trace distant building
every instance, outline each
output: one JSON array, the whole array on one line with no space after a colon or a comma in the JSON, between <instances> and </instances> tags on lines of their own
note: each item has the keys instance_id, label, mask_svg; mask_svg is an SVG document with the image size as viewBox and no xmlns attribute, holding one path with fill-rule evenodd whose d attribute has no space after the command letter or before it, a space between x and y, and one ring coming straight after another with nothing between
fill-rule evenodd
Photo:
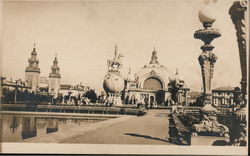
<instances>
[{"instance_id":1,"label":"distant building","mask_svg":"<svg viewBox=\"0 0 250 156\"><path fill-rule=\"evenodd\" d=\"M29 90L32 89L28 86L26 86L24 81L20 79L16 80L12 80L11 78L11 80L7 80L5 77L1 77L1 89L6 89L13 90L18 89L23 90L27 90L25 89Z\"/></svg>"},{"instance_id":2,"label":"distant building","mask_svg":"<svg viewBox=\"0 0 250 156\"><path fill-rule=\"evenodd\" d=\"M166 68L158 62L157 53L154 48L151 59L148 65L146 65L134 75L130 72L125 80L125 88L123 91L123 95L125 102L126 103L130 103L134 104L138 102L141 102L147 99L149 103L155 103L160 104L165 103L166 99L170 99L170 94L168 90L169 77L169 73Z\"/></svg>"},{"instance_id":3,"label":"distant building","mask_svg":"<svg viewBox=\"0 0 250 156\"><path fill-rule=\"evenodd\" d=\"M199 97L201 93L202 92L194 91L189 91L191 92L187 92L187 102L189 103L196 102L197 97Z\"/></svg>"},{"instance_id":4,"label":"distant building","mask_svg":"<svg viewBox=\"0 0 250 156\"><path fill-rule=\"evenodd\" d=\"M222 87L216 88L212 90L213 100L213 105L217 107L234 107L239 104L240 104L240 100L238 104L234 102L238 99L237 98L236 96L240 96L240 92L239 89L237 90L238 87L233 87L227 86L229 87Z\"/></svg>"},{"instance_id":5,"label":"distant building","mask_svg":"<svg viewBox=\"0 0 250 156\"><path fill-rule=\"evenodd\" d=\"M69 95L74 96L82 95L88 91L89 89L89 87L81 85L82 84L78 85L74 85L62 84L60 86L60 92L63 96L71 94Z\"/></svg>"},{"instance_id":6,"label":"distant building","mask_svg":"<svg viewBox=\"0 0 250 156\"><path fill-rule=\"evenodd\" d=\"M40 81L39 88L41 92L47 92L48 93L49 84L49 80L48 77L40 77Z\"/></svg>"},{"instance_id":7,"label":"distant building","mask_svg":"<svg viewBox=\"0 0 250 156\"><path fill-rule=\"evenodd\" d=\"M40 75L39 60L37 58L37 54L35 46L35 43L34 46L32 53L31 51L31 58L28 60L29 64L26 68L25 73L25 78L26 86L27 86L31 87L31 91L35 91L39 89L39 83Z\"/></svg>"},{"instance_id":8,"label":"distant building","mask_svg":"<svg viewBox=\"0 0 250 156\"><path fill-rule=\"evenodd\" d=\"M58 65L57 55L56 57L55 55L55 58L53 62L53 66L51 68L52 71L51 72L49 75L49 91L50 95L52 93L58 94L60 91L60 81L61 77L60 72L59 74L60 69Z\"/></svg>"}]
</instances>

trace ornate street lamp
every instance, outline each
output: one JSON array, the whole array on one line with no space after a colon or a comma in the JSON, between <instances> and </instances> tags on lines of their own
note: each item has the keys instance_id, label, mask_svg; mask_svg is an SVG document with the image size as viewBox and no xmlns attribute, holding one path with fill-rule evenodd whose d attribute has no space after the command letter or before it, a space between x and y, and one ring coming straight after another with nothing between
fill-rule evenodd
<instances>
[{"instance_id":1,"label":"ornate street lamp","mask_svg":"<svg viewBox=\"0 0 250 156\"><path fill-rule=\"evenodd\" d=\"M212 17L202 10L200 10L199 13L199 19L203 24L204 29L197 30L194 34L194 38L202 40L205 44L200 48L202 49L202 53L198 58L201 68L203 84L203 98L204 96L203 102L203 106L201 109L202 120L199 124L195 124L193 125L193 129L197 132L209 133L213 133L220 134L220 135L225 134L229 132L228 128L224 125L218 123L217 118L217 112L218 112L216 108L212 106L211 81L213 77L214 65L217 59L216 55L211 51L215 48L211 44L212 40L221 36L221 34L218 29L211 28L214 21L215 23L215 18Z\"/></svg>"}]
</instances>

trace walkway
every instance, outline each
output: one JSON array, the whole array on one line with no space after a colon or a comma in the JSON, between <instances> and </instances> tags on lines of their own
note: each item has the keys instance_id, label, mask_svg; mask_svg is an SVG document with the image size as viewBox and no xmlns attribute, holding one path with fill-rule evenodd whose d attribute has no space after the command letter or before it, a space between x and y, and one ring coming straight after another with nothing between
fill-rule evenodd
<instances>
[{"instance_id":1,"label":"walkway","mask_svg":"<svg viewBox=\"0 0 250 156\"><path fill-rule=\"evenodd\" d=\"M62 143L79 143L102 144L153 144L157 145L164 144L162 145L171 144L167 141L168 133L168 116L169 110L163 109L165 110L151 110L144 116L131 118L122 122L117 123L112 125L108 127L101 128L90 132L88 132L83 135L78 136L63 140Z\"/></svg>"}]
</instances>

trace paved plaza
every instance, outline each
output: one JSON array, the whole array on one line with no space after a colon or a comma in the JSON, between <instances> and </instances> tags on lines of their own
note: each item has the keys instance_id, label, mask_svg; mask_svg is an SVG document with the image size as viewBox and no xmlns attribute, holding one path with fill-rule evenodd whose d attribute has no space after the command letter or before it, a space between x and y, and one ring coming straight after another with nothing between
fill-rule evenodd
<instances>
[{"instance_id":1,"label":"paved plaza","mask_svg":"<svg viewBox=\"0 0 250 156\"><path fill-rule=\"evenodd\" d=\"M162 109L160 110L149 110L147 114L144 116L131 118L127 120L114 124L108 127L101 128L93 131L88 132L83 135L78 136L68 139L63 140L62 143L79 143L102 144L153 144L157 145L159 144L166 145L171 144L167 141L168 135L168 122L169 122L168 118L169 110Z\"/></svg>"}]
</instances>

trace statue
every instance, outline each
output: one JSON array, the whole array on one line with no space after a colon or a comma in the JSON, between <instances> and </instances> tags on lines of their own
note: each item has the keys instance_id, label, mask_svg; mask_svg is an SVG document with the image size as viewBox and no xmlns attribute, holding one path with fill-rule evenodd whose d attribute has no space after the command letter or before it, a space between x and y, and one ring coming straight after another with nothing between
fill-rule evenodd
<instances>
[{"instance_id":1,"label":"statue","mask_svg":"<svg viewBox=\"0 0 250 156\"><path fill-rule=\"evenodd\" d=\"M107 101L109 106L113 106L111 105L118 106L122 106L121 96L120 94L121 92L124 88L124 80L119 71L122 66L122 63L121 58L124 56L121 54L117 54L117 46L115 46L115 55L113 59L107 61L108 68L108 72L105 76L104 80L103 87L107 94L108 95L106 101Z\"/></svg>"}]
</instances>

